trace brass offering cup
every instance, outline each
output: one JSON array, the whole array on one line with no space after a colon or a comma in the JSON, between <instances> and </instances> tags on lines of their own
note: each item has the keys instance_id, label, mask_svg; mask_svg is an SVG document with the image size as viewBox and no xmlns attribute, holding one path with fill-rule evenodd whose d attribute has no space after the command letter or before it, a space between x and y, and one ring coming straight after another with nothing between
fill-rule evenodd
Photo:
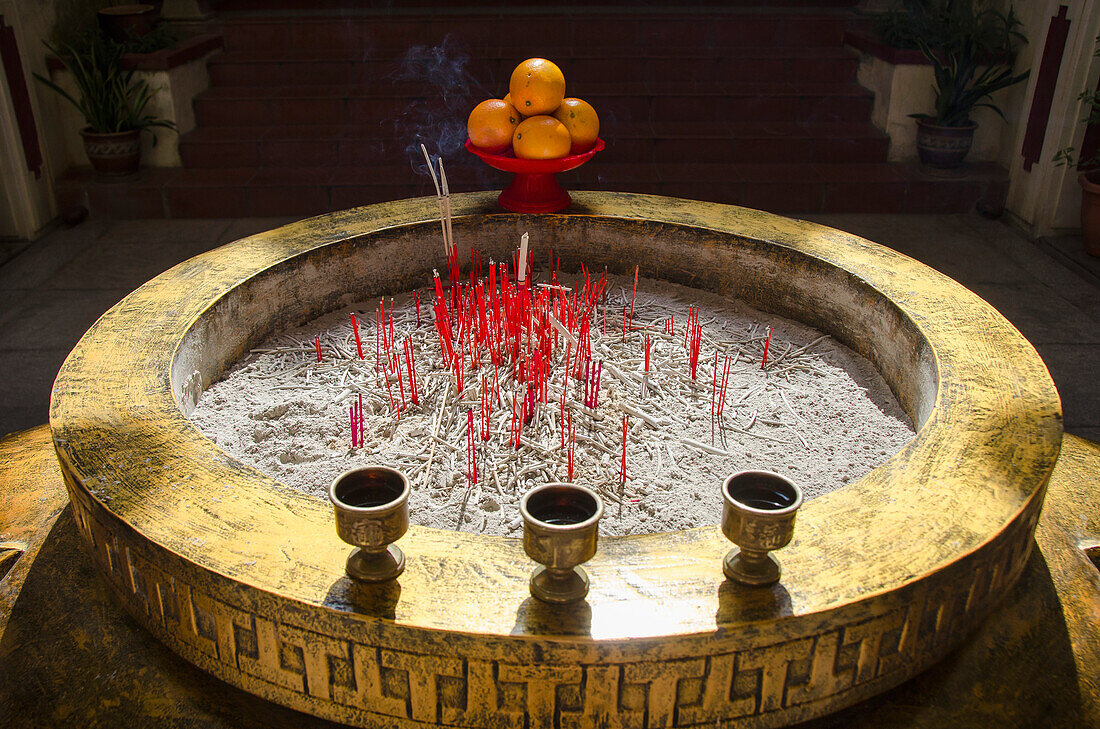
<instances>
[{"instance_id":1,"label":"brass offering cup","mask_svg":"<svg viewBox=\"0 0 1100 729\"><path fill-rule=\"evenodd\" d=\"M366 582L382 582L396 578L404 571L405 557L401 549L393 543L407 532L409 521L408 499L410 491L409 481L401 471L383 466L374 465L346 471L335 479L330 487L329 495L334 507L337 534L344 541L357 547L347 559L346 571L352 578Z\"/></svg>"},{"instance_id":2,"label":"brass offering cup","mask_svg":"<svg viewBox=\"0 0 1100 729\"><path fill-rule=\"evenodd\" d=\"M743 471L729 476L723 484L722 493L723 498L722 529L727 538L739 546L728 553L723 562L723 571L727 578L742 584L756 586L768 586L780 581L781 569L778 560L768 552L785 547L792 539L796 512L804 500L801 489L785 477L768 471Z\"/></svg>"},{"instance_id":3,"label":"brass offering cup","mask_svg":"<svg viewBox=\"0 0 1100 729\"><path fill-rule=\"evenodd\" d=\"M598 524L603 512L603 502L596 493L586 488L568 483L551 483L529 490L521 500L520 509L524 522L524 548L527 555L542 565L533 571L530 581L530 592L536 598L547 603L566 603L582 599L588 594L589 578L580 566L594 555L597 548Z\"/></svg>"}]
</instances>

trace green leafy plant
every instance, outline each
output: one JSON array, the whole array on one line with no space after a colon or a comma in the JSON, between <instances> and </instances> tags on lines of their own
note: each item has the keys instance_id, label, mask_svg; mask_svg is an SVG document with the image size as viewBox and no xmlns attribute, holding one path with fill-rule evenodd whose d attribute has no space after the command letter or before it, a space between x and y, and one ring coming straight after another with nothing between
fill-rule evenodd
<instances>
[{"instance_id":1,"label":"green leafy plant","mask_svg":"<svg viewBox=\"0 0 1100 729\"><path fill-rule=\"evenodd\" d=\"M976 107L988 107L1004 119L1003 111L991 101L992 94L1027 79L1029 72L1014 74L1012 67L1016 45L1027 41L1019 30L1020 22L1011 7L1006 14L991 6L987 0L905 0L901 4L879 18L877 26L884 39L899 46L918 48L932 66L935 76L935 112L931 114L911 114L913 118L924 119L941 126L967 126L970 122L970 115Z\"/></svg>"},{"instance_id":2,"label":"green leafy plant","mask_svg":"<svg viewBox=\"0 0 1100 729\"><path fill-rule=\"evenodd\" d=\"M70 45L54 46L46 44L47 48L58 57L73 76L79 95L75 97L57 84L37 73L35 78L58 93L78 109L91 131L99 133L109 133L160 127L175 130L174 122L148 114L145 110L154 94L146 82L135 78L135 69L124 69L122 62L123 48L96 34L92 34L82 51Z\"/></svg>"},{"instance_id":3,"label":"green leafy plant","mask_svg":"<svg viewBox=\"0 0 1100 729\"><path fill-rule=\"evenodd\" d=\"M123 45L123 54L144 54L151 53L174 46L178 39L176 34L168 23L159 20L151 31L143 36L139 36L129 33L126 41Z\"/></svg>"},{"instance_id":4,"label":"green leafy plant","mask_svg":"<svg viewBox=\"0 0 1100 729\"><path fill-rule=\"evenodd\" d=\"M1076 164L1078 169L1083 172L1092 172L1100 168L1100 150L1087 159L1076 159L1076 147L1069 146L1058 151L1052 160L1059 166ZM1078 99L1083 102L1088 111L1088 115L1081 120L1087 124L1100 124L1100 90L1085 90L1078 95ZM1098 48L1094 53L1094 57L1100 57L1100 36L1097 36L1096 41Z\"/></svg>"}]
</instances>

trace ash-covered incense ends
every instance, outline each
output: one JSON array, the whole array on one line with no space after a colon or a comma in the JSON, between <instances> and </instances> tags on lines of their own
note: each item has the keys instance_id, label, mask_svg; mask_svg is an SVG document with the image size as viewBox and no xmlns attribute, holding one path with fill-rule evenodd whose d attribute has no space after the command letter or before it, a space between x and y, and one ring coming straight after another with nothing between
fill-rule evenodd
<instances>
[{"instance_id":1,"label":"ash-covered incense ends","mask_svg":"<svg viewBox=\"0 0 1100 729\"><path fill-rule=\"evenodd\" d=\"M401 549L393 543L406 533L409 525L408 499L411 485L402 471L378 465L349 470L337 477L330 486L329 495L334 508L337 535L344 541L357 547L347 559L346 571L352 578L368 582L382 582L396 578L404 571L405 557Z\"/></svg>"},{"instance_id":2,"label":"ash-covered incense ends","mask_svg":"<svg viewBox=\"0 0 1100 729\"><path fill-rule=\"evenodd\" d=\"M526 279L529 238L529 233L526 232L521 235L521 243L516 273L517 281L522 285Z\"/></svg>"},{"instance_id":3,"label":"ash-covered incense ends","mask_svg":"<svg viewBox=\"0 0 1100 729\"><path fill-rule=\"evenodd\" d=\"M725 537L739 546L728 553L723 562L723 572L730 580L750 586L769 586L779 581L782 570L778 561L770 552L786 546L792 539L796 512L803 502L802 490L789 479L770 471L743 471L729 476L722 485L723 509L721 524Z\"/></svg>"},{"instance_id":4,"label":"ash-covered incense ends","mask_svg":"<svg viewBox=\"0 0 1100 729\"><path fill-rule=\"evenodd\" d=\"M587 595L589 587L589 575L579 566L594 556L597 548L598 524L603 512L603 503L598 495L587 488L568 483L551 483L529 490L521 500L520 509L524 524L524 548L527 555L542 566L535 569L530 580L530 591L535 598L550 603L567 603L582 599Z\"/></svg>"}]
</instances>

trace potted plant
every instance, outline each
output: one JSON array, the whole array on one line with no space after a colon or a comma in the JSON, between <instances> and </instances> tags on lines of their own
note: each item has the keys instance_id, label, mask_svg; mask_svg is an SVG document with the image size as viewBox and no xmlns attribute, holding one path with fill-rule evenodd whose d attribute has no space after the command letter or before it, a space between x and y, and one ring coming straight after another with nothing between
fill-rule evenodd
<instances>
[{"instance_id":1,"label":"potted plant","mask_svg":"<svg viewBox=\"0 0 1100 729\"><path fill-rule=\"evenodd\" d=\"M146 82L134 79L134 69L124 70L122 62L122 47L109 41L97 34L92 34L83 52L65 44L59 48L46 45L71 73L79 93L78 99L52 81L36 73L36 78L74 105L82 115L87 125L81 132L89 160L97 172L104 175L125 175L137 172L140 162L140 133L156 126L175 130L174 122L147 114L145 110L154 94Z\"/></svg>"},{"instance_id":2,"label":"potted plant","mask_svg":"<svg viewBox=\"0 0 1100 729\"><path fill-rule=\"evenodd\" d=\"M969 115L978 107L990 108L1004 119L1003 111L990 101L992 94L1026 79L1029 73L1013 74L1014 46L1027 40L1017 28L1021 25L1010 6L1007 14L992 7L984 0L906 0L902 8L896 8L880 22L880 28L888 28L892 39L910 43L919 49L934 69L935 112L931 114L921 113L909 115L918 120L917 149L922 163L930 168L953 169L961 166L972 145L976 124Z\"/></svg>"},{"instance_id":3,"label":"potted plant","mask_svg":"<svg viewBox=\"0 0 1100 729\"><path fill-rule=\"evenodd\" d=\"M1089 255L1100 257L1100 150L1097 150L1090 158L1076 160L1078 181L1082 189L1081 214L1081 223L1084 248ZM1077 98L1083 102L1089 114L1082 120L1088 124L1100 124L1100 90L1084 90ZM1075 164L1075 147L1066 147L1055 154L1054 161L1060 165ZM1099 46L1093 55L1100 58ZM1095 41L1100 46L1100 36Z\"/></svg>"}]
</instances>

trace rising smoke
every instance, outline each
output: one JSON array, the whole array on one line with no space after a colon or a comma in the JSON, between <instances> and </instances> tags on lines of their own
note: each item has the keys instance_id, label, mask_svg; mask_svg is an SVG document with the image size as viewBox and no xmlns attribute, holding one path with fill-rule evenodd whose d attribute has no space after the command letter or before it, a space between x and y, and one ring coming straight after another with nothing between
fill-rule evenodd
<instances>
[{"instance_id":1,"label":"rising smoke","mask_svg":"<svg viewBox=\"0 0 1100 729\"><path fill-rule=\"evenodd\" d=\"M480 101L499 94L489 89L495 86L494 79L478 79L469 71L470 53L468 48L448 34L439 46L412 46L398 61L397 69L392 78L395 83L407 84L417 89L418 98L407 106L398 119L394 120L394 139L405 140L405 152L413 172L426 178L430 175L419 145L424 144L433 157L441 155L449 167L467 162L468 153L462 148L466 138L466 121L471 109ZM495 180L484 165L476 164L475 169L481 187L493 186Z\"/></svg>"}]
</instances>

